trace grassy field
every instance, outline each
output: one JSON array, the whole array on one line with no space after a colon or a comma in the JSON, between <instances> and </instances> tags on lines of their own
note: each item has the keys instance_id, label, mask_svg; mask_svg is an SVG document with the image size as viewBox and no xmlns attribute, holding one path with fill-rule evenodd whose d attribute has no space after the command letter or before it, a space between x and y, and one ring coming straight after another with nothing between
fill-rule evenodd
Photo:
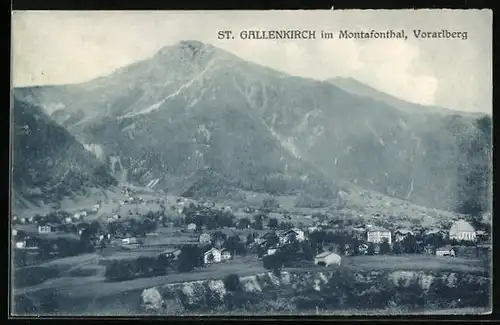
<instances>
[{"instance_id":1,"label":"grassy field","mask_svg":"<svg viewBox=\"0 0 500 325\"><path fill-rule=\"evenodd\" d=\"M219 279L231 274L236 274L240 276L245 276L259 273L266 272L259 259L252 257L247 257L243 258L237 258L229 263L224 263L216 264L186 273L172 273L165 276L146 278L141 278L128 281L118 282L105 282L103 277L96 276L76 278L61 278L50 281L37 286L15 291L17 293L34 291L48 288L52 288L58 291L58 293L75 298L94 297L112 295L134 290L144 289L159 285L211 279ZM77 279L73 283L71 279Z\"/></svg>"},{"instance_id":2,"label":"grassy field","mask_svg":"<svg viewBox=\"0 0 500 325\"><path fill-rule=\"evenodd\" d=\"M444 271L467 272L482 272L486 271L482 265L480 260L467 259L458 257L444 257L424 255L403 255L399 256L389 255L376 255L372 256L355 256L343 258L342 265L358 269L389 270L405 270L420 271L435 270Z\"/></svg>"}]
</instances>

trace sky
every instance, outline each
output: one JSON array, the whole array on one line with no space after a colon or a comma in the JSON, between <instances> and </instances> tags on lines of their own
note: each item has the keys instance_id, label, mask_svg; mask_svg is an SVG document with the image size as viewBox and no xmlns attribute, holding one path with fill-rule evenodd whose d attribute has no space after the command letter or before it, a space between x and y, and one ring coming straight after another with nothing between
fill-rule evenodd
<instances>
[{"instance_id":1,"label":"sky","mask_svg":"<svg viewBox=\"0 0 500 325\"><path fill-rule=\"evenodd\" d=\"M34 11L14 12L12 18L12 82L15 87L33 85L78 83L108 74L121 67L152 56L162 47L175 44L182 40L200 40L233 53L244 59L298 76L322 80L335 77L351 77L387 93L415 103L440 106L461 111L492 113L492 12L487 10L440 10L375 10L253 11ZM252 30L306 29L332 32L337 35L340 30L357 31L368 31L404 30L408 40L356 40L334 39L298 40L243 40L238 37L240 30ZM467 32L467 39L416 39L413 32L416 28L425 31L438 31L443 30ZM237 39L217 40L218 30L232 30Z\"/></svg>"}]
</instances>

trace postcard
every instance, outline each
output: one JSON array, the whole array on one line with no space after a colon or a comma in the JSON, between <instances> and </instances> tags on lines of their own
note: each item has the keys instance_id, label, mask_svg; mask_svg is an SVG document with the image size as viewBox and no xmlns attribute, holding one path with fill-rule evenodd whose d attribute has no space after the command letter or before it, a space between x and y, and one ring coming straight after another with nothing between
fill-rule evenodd
<instances>
[{"instance_id":1,"label":"postcard","mask_svg":"<svg viewBox=\"0 0 500 325\"><path fill-rule=\"evenodd\" d=\"M492 10L434 10L162 11L16 11L12 12L11 207L9 243L11 260L11 315L16 316L342 315L481 314L491 313L492 249Z\"/></svg>"}]
</instances>

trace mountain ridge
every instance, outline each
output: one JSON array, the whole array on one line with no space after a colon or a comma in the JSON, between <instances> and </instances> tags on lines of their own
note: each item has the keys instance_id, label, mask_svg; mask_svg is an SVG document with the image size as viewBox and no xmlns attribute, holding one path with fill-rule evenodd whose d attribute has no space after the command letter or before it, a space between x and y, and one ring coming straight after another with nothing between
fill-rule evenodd
<instances>
[{"instance_id":1,"label":"mountain ridge","mask_svg":"<svg viewBox=\"0 0 500 325\"><path fill-rule=\"evenodd\" d=\"M31 203L38 205L60 201L65 197L83 193L90 187L105 188L116 184L115 180L108 172L104 166L63 128L57 124L39 108L22 101L14 96L13 107L13 128L14 132L12 148L13 156L12 166L13 204L22 206Z\"/></svg>"},{"instance_id":2,"label":"mountain ridge","mask_svg":"<svg viewBox=\"0 0 500 325\"><path fill-rule=\"evenodd\" d=\"M17 89L17 95L46 107L63 106L52 117L85 144L101 146L108 157L119 157L132 181L146 184L161 177L156 186L169 188L167 179L182 178L208 166L235 185L266 190L258 171L263 169L275 186L293 190L310 177L325 181L315 191L320 193L335 180L349 181L394 197L407 199L421 205L451 209L457 204L458 161L467 164L460 147L476 133L475 119L469 116L436 113L418 114L370 97L354 94L328 82L297 77L249 62L211 45L191 41L165 47L150 58L122 68L107 76L68 88Z\"/></svg>"}]
</instances>

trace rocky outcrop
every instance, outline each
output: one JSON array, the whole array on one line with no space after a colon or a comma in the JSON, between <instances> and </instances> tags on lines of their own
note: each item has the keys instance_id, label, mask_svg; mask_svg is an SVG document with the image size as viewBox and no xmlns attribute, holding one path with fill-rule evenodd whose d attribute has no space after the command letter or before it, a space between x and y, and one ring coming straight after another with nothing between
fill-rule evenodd
<instances>
[{"instance_id":1,"label":"rocky outcrop","mask_svg":"<svg viewBox=\"0 0 500 325\"><path fill-rule=\"evenodd\" d=\"M331 281L341 280L337 271L327 271L323 272L283 272L278 276L270 272L240 278L241 291L235 293L230 291L225 287L223 279L215 280L189 282L165 285L161 287L144 290L143 297L146 292L155 297L156 303L147 304L148 311L154 310L158 313L175 314L184 313L209 314L214 313L223 314L234 311L238 299L247 299L237 307L249 312L254 308L258 310L279 311L296 310L297 298L303 298L308 299L318 294L320 295L331 289ZM489 279L481 276L445 272L409 272L362 271L352 274L354 281L349 280L353 290L358 290L360 296L369 295L372 291L375 298L383 285L393 288L408 287L417 281L421 288L423 294L430 296L431 285L436 279L440 279L445 286L452 288L462 285L478 285L482 288L489 288ZM397 302L391 300L389 305L396 306ZM166 309L161 305L160 301L164 302ZM428 300L432 298L424 298Z\"/></svg>"}]
</instances>

